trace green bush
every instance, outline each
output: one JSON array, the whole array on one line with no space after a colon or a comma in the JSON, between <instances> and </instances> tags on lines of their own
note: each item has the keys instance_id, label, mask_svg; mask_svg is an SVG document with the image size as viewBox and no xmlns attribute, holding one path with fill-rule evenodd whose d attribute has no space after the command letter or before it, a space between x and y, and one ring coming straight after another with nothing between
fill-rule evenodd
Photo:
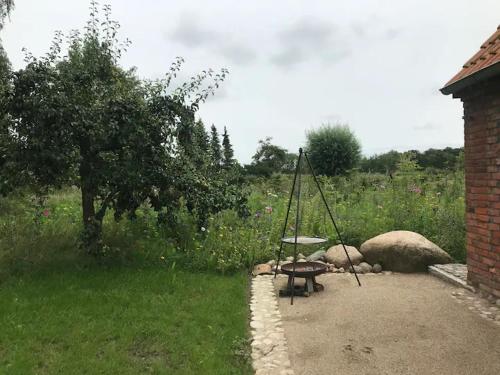
<instances>
[{"instance_id":1,"label":"green bush","mask_svg":"<svg viewBox=\"0 0 500 375\"><path fill-rule=\"evenodd\" d=\"M357 166L361 158L361 146L359 141L347 125L331 125L327 124L322 126L318 129L312 130L307 133L307 149L311 163L316 173L329 176L343 175Z\"/></svg>"}]
</instances>

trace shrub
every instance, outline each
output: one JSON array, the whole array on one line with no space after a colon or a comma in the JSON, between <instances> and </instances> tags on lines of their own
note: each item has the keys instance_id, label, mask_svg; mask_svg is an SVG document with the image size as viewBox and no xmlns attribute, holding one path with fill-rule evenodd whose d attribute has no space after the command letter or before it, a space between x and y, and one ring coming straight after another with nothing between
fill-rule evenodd
<instances>
[{"instance_id":1,"label":"shrub","mask_svg":"<svg viewBox=\"0 0 500 375\"><path fill-rule=\"evenodd\" d=\"M307 149L311 163L316 173L329 176L342 175L356 167L361 157L361 144L347 125L324 125L318 129L307 132Z\"/></svg>"}]
</instances>

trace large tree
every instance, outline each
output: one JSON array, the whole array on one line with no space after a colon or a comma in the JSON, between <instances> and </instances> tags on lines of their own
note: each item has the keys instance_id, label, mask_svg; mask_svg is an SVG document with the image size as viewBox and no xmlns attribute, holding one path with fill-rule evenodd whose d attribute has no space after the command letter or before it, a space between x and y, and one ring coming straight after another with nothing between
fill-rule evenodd
<instances>
[{"instance_id":1,"label":"large tree","mask_svg":"<svg viewBox=\"0 0 500 375\"><path fill-rule=\"evenodd\" d=\"M62 35L57 35L48 55L41 58L27 57L27 66L13 75L13 96L10 107L13 122L9 130L16 148L14 158L18 174L24 174L33 186L39 189L74 184L81 188L84 232L82 237L84 246L90 253L99 254L101 247L102 222L107 210L112 208L117 219L127 212L132 216L141 203L148 201L157 210L171 216L187 188L200 181L196 169L189 159L191 152L188 145L193 136L194 115L199 105L225 77L225 70L214 76L212 71L203 72L173 91L167 88L180 67L183 59L176 60L164 80L145 82L138 79L134 70L124 70L118 63L127 43L121 43L116 39L117 23L110 19L110 7L104 6L104 21L99 20L96 4L91 2L91 18L83 34L73 32L67 53L61 54ZM215 83L202 90L206 77L213 77ZM197 210L196 201L192 205L192 210Z\"/></svg>"},{"instance_id":2,"label":"large tree","mask_svg":"<svg viewBox=\"0 0 500 375\"><path fill-rule=\"evenodd\" d=\"M0 39L0 170L4 170L9 167L7 157L11 152L11 144L9 134L9 120L7 104L8 104L10 93L10 78L11 66ZM13 0L0 0L0 31L3 29L5 20L9 15L13 8L14 4ZM0 195L5 194L12 186L10 179L0 178Z\"/></svg>"},{"instance_id":3,"label":"large tree","mask_svg":"<svg viewBox=\"0 0 500 375\"><path fill-rule=\"evenodd\" d=\"M326 124L317 129L307 132L307 149L311 162L316 173L331 176L344 174L356 167L361 157L361 147L360 143L354 134L347 125L332 125Z\"/></svg>"},{"instance_id":4,"label":"large tree","mask_svg":"<svg viewBox=\"0 0 500 375\"><path fill-rule=\"evenodd\" d=\"M275 173L288 173L293 170L295 162L296 156L295 154L288 153L286 149L271 143L272 137L268 137L263 140L259 140L256 152L252 157L252 163L245 166L247 173L251 175L264 176L268 177Z\"/></svg>"}]
</instances>

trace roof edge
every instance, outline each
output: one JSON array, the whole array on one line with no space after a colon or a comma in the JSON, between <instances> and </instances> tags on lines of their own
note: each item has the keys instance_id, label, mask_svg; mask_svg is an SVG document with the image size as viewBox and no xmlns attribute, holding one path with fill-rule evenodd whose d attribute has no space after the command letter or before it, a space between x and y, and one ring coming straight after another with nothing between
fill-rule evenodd
<instances>
[{"instance_id":1,"label":"roof edge","mask_svg":"<svg viewBox=\"0 0 500 375\"><path fill-rule=\"evenodd\" d=\"M500 61L499 61L482 69L455 82L440 89L441 93L445 95L454 94L463 89L471 85L482 81L486 79L496 75L500 75Z\"/></svg>"}]
</instances>

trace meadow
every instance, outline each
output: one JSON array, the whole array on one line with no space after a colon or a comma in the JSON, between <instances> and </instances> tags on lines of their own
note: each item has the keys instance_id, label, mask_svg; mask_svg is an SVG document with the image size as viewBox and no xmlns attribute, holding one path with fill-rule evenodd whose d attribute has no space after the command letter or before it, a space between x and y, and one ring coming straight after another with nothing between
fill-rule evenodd
<instances>
[{"instance_id":1,"label":"meadow","mask_svg":"<svg viewBox=\"0 0 500 375\"><path fill-rule=\"evenodd\" d=\"M153 264L163 267L175 265L184 269L225 273L250 270L253 264L274 259L278 247L289 197L292 175L276 175L269 178L255 178L243 188L248 190L249 217L241 218L235 211L226 210L210 217L206 226L198 229L196 218L184 209L179 213L176 224L169 228L157 224L156 213L145 205L138 210L137 217L132 220L126 219L116 222L109 212L104 221L104 254L98 260L79 251L79 234L81 230L81 213L79 191L74 187L55 192L42 201L28 194L3 198L0 202L0 278L36 269L64 267L68 264L87 266L97 263L103 265ZM441 172L432 174L415 171L402 171L392 177L379 174L358 173L347 177L319 178L345 243L356 247L369 238L391 230L410 230L420 233L444 249L457 261L465 262L465 213L463 172ZM310 175L304 175L300 208L300 233L328 237L327 247L338 242L325 208ZM296 208L295 199L291 209L287 234L292 235Z\"/></svg>"},{"instance_id":2,"label":"meadow","mask_svg":"<svg viewBox=\"0 0 500 375\"><path fill-rule=\"evenodd\" d=\"M80 191L75 187L52 192L42 200L25 191L0 199L0 370L4 373L84 373L89 372L118 373L197 373L250 374L247 319L248 273L254 264L272 259L276 256L289 197L292 175L276 175L269 178L250 179L246 186L250 216L241 219L235 211L227 210L210 217L206 226L198 229L196 219L183 208L174 227L168 228L157 224L157 215L147 204L139 209L137 217L116 222L109 212L104 221L104 252L98 259L85 253L79 247L81 224ZM377 174L357 173L348 177L320 178L321 183L345 242L355 246L380 233L398 229L417 231L439 245L458 261L465 259L464 181L462 172L424 173L409 169L391 177ZM299 232L306 234L326 236L329 240L326 247L338 242L310 174L303 177ZM290 221L286 234L293 235L294 223ZM294 200L290 218L296 217ZM284 255L290 254L291 248L287 248Z\"/></svg>"}]
</instances>

